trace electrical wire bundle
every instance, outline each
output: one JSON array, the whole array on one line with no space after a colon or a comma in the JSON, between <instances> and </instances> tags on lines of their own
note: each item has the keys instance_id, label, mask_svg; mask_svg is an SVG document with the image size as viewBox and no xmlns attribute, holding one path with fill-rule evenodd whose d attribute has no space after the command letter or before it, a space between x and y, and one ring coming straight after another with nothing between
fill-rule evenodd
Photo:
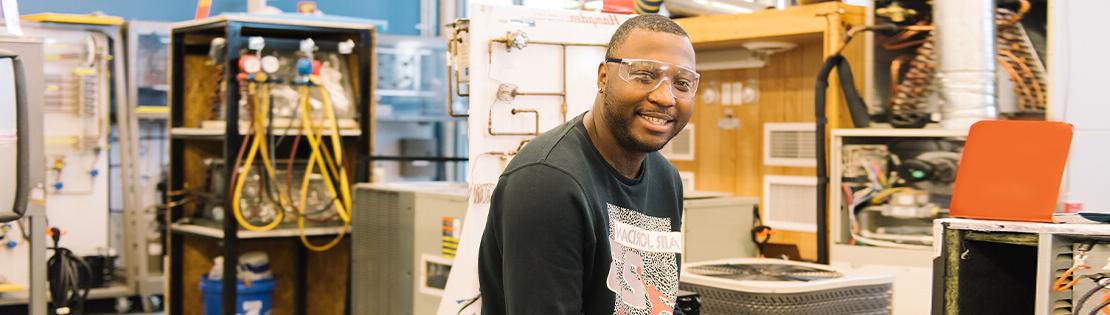
<instances>
[{"instance_id":1,"label":"electrical wire bundle","mask_svg":"<svg viewBox=\"0 0 1110 315\"><path fill-rule=\"evenodd\" d=\"M1075 315L1080 314L1080 311L1089 299L1095 294L1110 287L1110 277L1106 274L1099 274L1088 277L1096 284L1093 288L1084 293L1073 305L1071 314ZM1100 311L1106 315L1110 315L1110 309L1106 308L1110 305L1110 290L1104 294L1100 303L1091 309L1088 315L1097 315Z\"/></svg>"},{"instance_id":2,"label":"electrical wire bundle","mask_svg":"<svg viewBox=\"0 0 1110 315\"><path fill-rule=\"evenodd\" d=\"M292 144L285 174L285 189L276 183L277 175L270 145L272 124L269 77L264 73L257 71L259 67L240 66L248 71L239 75L243 95L248 95L246 104L250 113L250 125L237 154L231 180L231 205L235 218L245 229L253 231L265 231L274 229L284 220L286 211L295 215L302 242L308 249L315 251L325 251L339 244L350 226L351 193L348 175L342 159L343 153L335 110L326 88L322 85L318 76L320 62L312 60L310 52L306 52L306 56L298 60L298 104L286 132L286 136L296 120L296 116L300 116L300 128ZM264 202L277 209L275 218L265 225L257 225L249 222L243 214L243 190L256 159L260 157L263 171L260 175L259 206ZM305 233L305 220L333 209L336 215L322 218L328 220L338 217L343 223L342 229L334 239L322 245L312 244ZM311 152L304 170L298 195L293 195L293 177L296 153L302 138L306 139ZM317 168L329 199L322 209L307 211L309 195ZM313 110L309 103L313 86L319 91L326 126L317 126L312 116ZM244 56L240 62L248 62L257 56ZM330 133L329 141L325 141L323 127ZM276 143L284 140L284 134Z\"/></svg>"},{"instance_id":3,"label":"electrical wire bundle","mask_svg":"<svg viewBox=\"0 0 1110 315\"><path fill-rule=\"evenodd\" d=\"M900 182L898 172L890 171L888 175L879 161L866 158L854 160L854 164L862 167L867 175L868 181L863 189L853 190L854 184L842 184L842 188L845 198L845 202L848 206L848 212L850 224L849 230L853 242L857 241L868 245L915 249L930 246L926 244L910 244L870 238L863 234L856 212L859 207L868 205L885 203L896 193L913 190L911 187L897 187L896 184ZM925 237L923 241L932 239Z\"/></svg>"},{"instance_id":4,"label":"electrical wire bundle","mask_svg":"<svg viewBox=\"0 0 1110 315\"><path fill-rule=\"evenodd\" d=\"M68 314L81 314L90 289L92 278L92 269L85 261L67 249L59 246L61 231L56 228L50 228L50 234L54 243L54 255L47 261L48 267L47 277L50 291L51 314L63 315Z\"/></svg>"},{"instance_id":5,"label":"electrical wire bundle","mask_svg":"<svg viewBox=\"0 0 1110 315\"><path fill-rule=\"evenodd\" d=\"M1072 265L1059 276L1057 278L1052 287L1055 292L1061 292L1070 290L1084 278L1089 279L1093 282L1094 287L1085 292L1081 297L1072 304L1070 315L1077 315L1091 297L1100 291L1110 288L1110 273L1103 272L1079 277L1075 275L1076 271L1091 269L1091 266L1087 265L1087 259L1091 250L1095 244L1092 242L1086 242L1078 245L1072 257ZM1089 315L1097 315L1100 311L1105 315L1110 315L1110 295L1110 291L1107 291L1098 305L1090 310ZM1110 264L1102 268L1104 271L1110 269Z\"/></svg>"}]
</instances>

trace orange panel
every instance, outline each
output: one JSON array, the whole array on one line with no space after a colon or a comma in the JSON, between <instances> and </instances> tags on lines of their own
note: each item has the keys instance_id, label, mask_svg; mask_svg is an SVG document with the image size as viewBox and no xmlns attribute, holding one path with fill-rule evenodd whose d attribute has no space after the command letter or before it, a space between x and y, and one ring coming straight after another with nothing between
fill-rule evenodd
<instances>
[{"instance_id":1,"label":"orange panel","mask_svg":"<svg viewBox=\"0 0 1110 315\"><path fill-rule=\"evenodd\" d=\"M957 174L951 206L951 216L970 218L1024 221L1051 222L1056 204L1073 133L1073 128L1070 124L1062 122L1028 121L981 121L971 127Z\"/></svg>"}]
</instances>

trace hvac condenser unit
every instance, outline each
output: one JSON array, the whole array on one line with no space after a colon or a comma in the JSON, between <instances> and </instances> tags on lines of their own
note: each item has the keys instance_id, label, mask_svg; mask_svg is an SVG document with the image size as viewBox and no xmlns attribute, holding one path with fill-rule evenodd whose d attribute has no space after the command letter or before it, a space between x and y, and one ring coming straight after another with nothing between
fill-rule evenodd
<instances>
[{"instance_id":1,"label":"hvac condenser unit","mask_svg":"<svg viewBox=\"0 0 1110 315\"><path fill-rule=\"evenodd\" d=\"M687 264L684 268L679 289L699 293L701 297L701 315L723 314L832 315L890 314L893 278L889 276L855 275L822 265L766 258L739 258Z\"/></svg>"},{"instance_id":2,"label":"hvac condenser unit","mask_svg":"<svg viewBox=\"0 0 1110 315\"><path fill-rule=\"evenodd\" d=\"M462 230L463 219L467 211L466 185L462 183L436 182L411 182L384 184L359 184L355 186L355 205L352 212L351 301L351 314L434 314L445 286Z\"/></svg>"}]
</instances>

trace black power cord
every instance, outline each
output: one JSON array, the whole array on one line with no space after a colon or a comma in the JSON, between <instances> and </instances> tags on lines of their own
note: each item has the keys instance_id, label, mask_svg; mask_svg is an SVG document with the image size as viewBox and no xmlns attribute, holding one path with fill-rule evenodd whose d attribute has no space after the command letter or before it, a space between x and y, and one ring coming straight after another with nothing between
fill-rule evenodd
<instances>
[{"instance_id":1,"label":"black power cord","mask_svg":"<svg viewBox=\"0 0 1110 315\"><path fill-rule=\"evenodd\" d=\"M61 231L56 228L51 228L51 237L54 243L54 254L48 261L48 280L50 292L50 314L64 315L69 314L81 314L91 286L92 272L90 267L85 261L68 249L59 246Z\"/></svg>"},{"instance_id":2,"label":"black power cord","mask_svg":"<svg viewBox=\"0 0 1110 315\"><path fill-rule=\"evenodd\" d=\"M764 225L760 214L758 204L753 209L753 216L754 222L753 227L750 232L751 238L756 245L759 257L765 256L764 251L765 253L766 246L769 242L773 229L771 227Z\"/></svg>"},{"instance_id":3,"label":"black power cord","mask_svg":"<svg viewBox=\"0 0 1110 315\"><path fill-rule=\"evenodd\" d=\"M1086 302L1089 298L1099 291L1103 289L1103 286L1099 285L1096 282L1096 286L1088 291L1083 295L1077 301L1073 306L1072 315L1077 315L1082 307ZM1096 311L1101 308L1096 308Z\"/></svg>"},{"instance_id":4,"label":"black power cord","mask_svg":"<svg viewBox=\"0 0 1110 315\"><path fill-rule=\"evenodd\" d=\"M1084 293L1072 306L1072 310L1070 314L1074 315L1078 315L1083 307L1089 299L1091 297L1098 292L1106 288L1110 283L1110 274L1102 273L1085 276L1085 277L1090 279L1095 285L1094 287ZM1108 305L1110 305L1110 301L1106 301L1109 303L1103 303L1095 307L1090 314L1096 314ZM1093 244L1091 243L1085 243L1079 248L1087 248L1083 251L1088 251Z\"/></svg>"},{"instance_id":5,"label":"black power cord","mask_svg":"<svg viewBox=\"0 0 1110 315\"><path fill-rule=\"evenodd\" d=\"M1102 310L1109 305L1110 305L1110 300L1108 300L1104 302L1095 307L1089 314L1090 315L1098 315L1101 310Z\"/></svg>"}]
</instances>

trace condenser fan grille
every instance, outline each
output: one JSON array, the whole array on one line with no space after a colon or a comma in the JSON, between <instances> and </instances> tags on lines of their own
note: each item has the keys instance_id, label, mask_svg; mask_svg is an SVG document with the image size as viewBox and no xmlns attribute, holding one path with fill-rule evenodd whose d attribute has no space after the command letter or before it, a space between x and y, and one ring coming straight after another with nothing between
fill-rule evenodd
<instances>
[{"instance_id":1,"label":"condenser fan grille","mask_svg":"<svg viewBox=\"0 0 1110 315\"><path fill-rule=\"evenodd\" d=\"M689 272L699 275L734 280L771 281L795 281L804 282L844 277L840 272L801 266L778 264L717 264L715 265L703 265L689 268Z\"/></svg>"}]
</instances>

